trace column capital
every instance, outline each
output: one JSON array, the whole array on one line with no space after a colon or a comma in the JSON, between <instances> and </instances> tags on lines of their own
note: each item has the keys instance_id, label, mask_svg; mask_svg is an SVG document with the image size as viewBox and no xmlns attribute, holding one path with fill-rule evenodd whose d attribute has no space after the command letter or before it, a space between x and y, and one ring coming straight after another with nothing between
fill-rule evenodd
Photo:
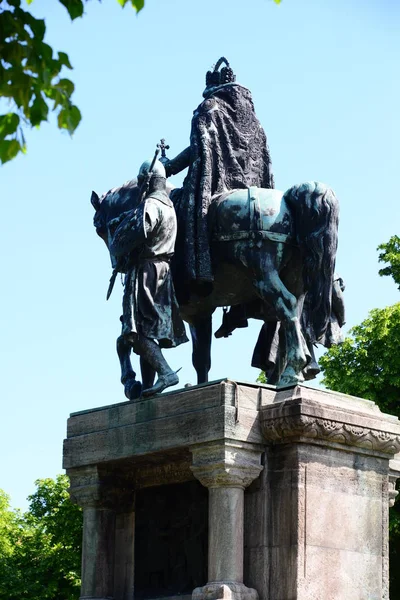
<instances>
[{"instance_id":1,"label":"column capital","mask_svg":"<svg viewBox=\"0 0 400 600\"><path fill-rule=\"evenodd\" d=\"M71 500L83 508L94 508L115 510L121 512L132 510L134 503L134 490L115 478L111 479L102 475L97 465L92 465L75 469L69 469L67 473L70 479L70 485L69 492Z\"/></svg>"},{"instance_id":2,"label":"column capital","mask_svg":"<svg viewBox=\"0 0 400 600\"><path fill-rule=\"evenodd\" d=\"M228 440L221 440L221 441L198 445L190 447L193 458L193 462L191 469L195 477L199 480L201 484L208 488L225 487L234 487L244 489L250 485L253 480L257 478L263 468L261 464L261 455L263 451L263 447L258 445Z\"/></svg>"}]
</instances>

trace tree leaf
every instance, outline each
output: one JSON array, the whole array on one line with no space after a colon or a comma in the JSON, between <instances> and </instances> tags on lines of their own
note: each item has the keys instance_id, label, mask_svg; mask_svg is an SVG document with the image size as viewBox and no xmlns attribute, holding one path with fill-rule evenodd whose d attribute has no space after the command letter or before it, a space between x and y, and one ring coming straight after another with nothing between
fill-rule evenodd
<instances>
[{"instance_id":1,"label":"tree leaf","mask_svg":"<svg viewBox=\"0 0 400 600\"><path fill-rule=\"evenodd\" d=\"M44 37L46 29L45 21L42 19L37 19L33 17L29 12L24 11L24 21L31 29L33 34L38 40L42 41Z\"/></svg>"},{"instance_id":2,"label":"tree leaf","mask_svg":"<svg viewBox=\"0 0 400 600\"><path fill-rule=\"evenodd\" d=\"M129 3L130 3L137 13L143 8L145 3L144 0L117 0L119 4L123 7L127 6L125 5Z\"/></svg>"},{"instance_id":3,"label":"tree leaf","mask_svg":"<svg viewBox=\"0 0 400 600\"><path fill-rule=\"evenodd\" d=\"M0 139L4 139L6 136L15 134L17 130L20 120L19 116L15 113L8 113L8 114L0 116Z\"/></svg>"},{"instance_id":4,"label":"tree leaf","mask_svg":"<svg viewBox=\"0 0 400 600\"><path fill-rule=\"evenodd\" d=\"M143 8L145 3L144 0L131 0L131 3L134 8L135 8L137 13L139 13Z\"/></svg>"},{"instance_id":5,"label":"tree leaf","mask_svg":"<svg viewBox=\"0 0 400 600\"><path fill-rule=\"evenodd\" d=\"M58 59L61 65L65 66L70 69L72 69L73 68L70 62L69 58L67 54L63 52L58 52Z\"/></svg>"},{"instance_id":6,"label":"tree leaf","mask_svg":"<svg viewBox=\"0 0 400 600\"><path fill-rule=\"evenodd\" d=\"M74 89L74 85L73 82L68 79L63 78L59 80L55 87L62 90L64 94L65 94L69 97L73 93Z\"/></svg>"},{"instance_id":7,"label":"tree leaf","mask_svg":"<svg viewBox=\"0 0 400 600\"><path fill-rule=\"evenodd\" d=\"M30 121L32 126L38 126L43 121L47 121L48 111L48 107L40 92L35 97L35 98L31 107L30 108Z\"/></svg>"},{"instance_id":8,"label":"tree leaf","mask_svg":"<svg viewBox=\"0 0 400 600\"><path fill-rule=\"evenodd\" d=\"M82 16L84 11L84 6L82 0L59 0L62 5L66 8L70 16L71 20L73 20L77 18Z\"/></svg>"},{"instance_id":9,"label":"tree leaf","mask_svg":"<svg viewBox=\"0 0 400 600\"><path fill-rule=\"evenodd\" d=\"M20 143L15 139L10 140L0 140L0 160L3 164L13 159L22 149Z\"/></svg>"},{"instance_id":10,"label":"tree leaf","mask_svg":"<svg viewBox=\"0 0 400 600\"><path fill-rule=\"evenodd\" d=\"M72 105L67 108L63 108L60 112L58 116L58 127L61 129L66 129L71 134L75 131L81 120L81 114L79 110L76 106Z\"/></svg>"},{"instance_id":11,"label":"tree leaf","mask_svg":"<svg viewBox=\"0 0 400 600\"><path fill-rule=\"evenodd\" d=\"M12 81L9 87L13 98L18 107L22 107L25 113L28 111L29 103L33 94L33 90L32 87L35 81L35 79L27 74L20 70L13 69L11 73Z\"/></svg>"}]
</instances>

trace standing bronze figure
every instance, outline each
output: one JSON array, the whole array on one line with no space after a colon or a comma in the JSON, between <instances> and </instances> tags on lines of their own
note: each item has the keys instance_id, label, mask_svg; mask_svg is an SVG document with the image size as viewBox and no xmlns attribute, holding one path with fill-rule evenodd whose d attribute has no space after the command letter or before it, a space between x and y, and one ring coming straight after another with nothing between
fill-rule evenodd
<instances>
[{"instance_id":1,"label":"standing bronze figure","mask_svg":"<svg viewBox=\"0 0 400 600\"><path fill-rule=\"evenodd\" d=\"M176 298L170 268L170 261L174 253L177 226L174 208L166 190L166 179L164 167L158 160L144 162L140 168L137 180L140 190L136 206L112 219L106 240L115 271L125 272L122 323L122 332L117 341L117 349L121 362L121 380L128 398L137 398L141 393L144 397L154 395L179 382L178 376L169 366L162 353L162 348L171 348L188 341ZM145 374L144 390L136 379L130 360L131 349L141 357L142 370ZM153 385L154 373L158 374L157 382Z\"/></svg>"}]
</instances>

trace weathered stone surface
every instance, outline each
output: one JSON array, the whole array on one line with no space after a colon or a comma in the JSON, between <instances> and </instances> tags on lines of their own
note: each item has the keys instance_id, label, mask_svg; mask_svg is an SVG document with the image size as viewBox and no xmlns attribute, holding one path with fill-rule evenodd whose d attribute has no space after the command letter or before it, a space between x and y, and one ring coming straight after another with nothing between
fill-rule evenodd
<instances>
[{"instance_id":1,"label":"weathered stone surface","mask_svg":"<svg viewBox=\"0 0 400 600\"><path fill-rule=\"evenodd\" d=\"M400 431L398 419L382 413L373 402L336 393L298 386L277 392L273 398L269 391L261 400L260 419L264 437L267 443L263 474L248 489L245 496L245 563L244 578L247 584L258 589L260 600L315 599L345 600L356 598L360 600L388 598L388 501L393 502L395 495L394 484L400 473L400 464L394 455L397 451Z\"/></svg>"},{"instance_id":2,"label":"weathered stone surface","mask_svg":"<svg viewBox=\"0 0 400 600\"><path fill-rule=\"evenodd\" d=\"M193 593L193 597L202 600L217 598L245 598L249 600L257 598L257 592L243 585L243 559L244 489L257 477L262 469L261 460L262 446L228 440L224 440L216 443L192 446L193 462L192 471L202 484L209 488L209 513L208 584L204 587L196 589Z\"/></svg>"},{"instance_id":3,"label":"weathered stone surface","mask_svg":"<svg viewBox=\"0 0 400 600\"><path fill-rule=\"evenodd\" d=\"M255 599L258 591L260 600L388 600L388 508L395 496L394 484L400 473L400 428L398 419L382 413L372 402L339 394L298 386L278 391L270 387L243 384L224 380L207 386L180 391L134 404L126 403L71 415L63 459L71 480L71 495L85 510L84 566L82 598L133 600L133 540L135 491L154 486L194 481L195 476L209 489L209 521L208 580L195 590L193 598L199 600L218 598Z\"/></svg>"},{"instance_id":4,"label":"weathered stone surface","mask_svg":"<svg viewBox=\"0 0 400 600\"><path fill-rule=\"evenodd\" d=\"M209 489L209 546L208 551L209 557L208 580L212 582L217 581L226 581L243 582L243 512L244 496L242 488L222 487Z\"/></svg>"},{"instance_id":5,"label":"weathered stone surface","mask_svg":"<svg viewBox=\"0 0 400 600\"><path fill-rule=\"evenodd\" d=\"M204 387L187 389L135 403L124 403L71 415L68 424L67 438L64 444L64 468L69 469L83 466L127 459L180 448L185 448L200 443L227 438L255 443L262 443L258 414L255 405L259 396L259 386L249 386L244 393L234 382L224 380Z\"/></svg>"},{"instance_id":6,"label":"weathered stone surface","mask_svg":"<svg viewBox=\"0 0 400 600\"><path fill-rule=\"evenodd\" d=\"M191 469L197 479L206 487L211 488L223 486L226 487L236 487L244 489L258 476L262 469L260 462L260 458L263 447L246 443L227 440L222 443L212 443L193 446L190 448L193 455L193 465Z\"/></svg>"},{"instance_id":7,"label":"weathered stone surface","mask_svg":"<svg viewBox=\"0 0 400 600\"><path fill-rule=\"evenodd\" d=\"M134 570L132 566L134 562L135 517L135 513L133 511L125 513L116 514L115 535L115 554L114 577L114 600L134 600Z\"/></svg>"},{"instance_id":8,"label":"weathered stone surface","mask_svg":"<svg viewBox=\"0 0 400 600\"><path fill-rule=\"evenodd\" d=\"M226 582L222 583L219 582L215 583L210 583L201 588L197 588L193 591L192 600L258 600L258 595L256 590L248 588L242 584L231 582Z\"/></svg>"},{"instance_id":9,"label":"weathered stone surface","mask_svg":"<svg viewBox=\"0 0 400 600\"><path fill-rule=\"evenodd\" d=\"M375 404L369 401L348 396L334 392L315 390L300 385L287 391L278 392L272 404L264 405L261 410L261 422L263 434L265 441L281 443L310 440L320 440L325 443L342 444L357 448L393 455L400 451L400 430L398 418L388 415L384 415Z\"/></svg>"},{"instance_id":10,"label":"weathered stone surface","mask_svg":"<svg viewBox=\"0 0 400 600\"><path fill-rule=\"evenodd\" d=\"M83 535L81 600L88 598L110 598L113 596L114 583L114 560L115 538L115 512L109 509L101 509L90 507L84 508Z\"/></svg>"},{"instance_id":11,"label":"weathered stone surface","mask_svg":"<svg viewBox=\"0 0 400 600\"><path fill-rule=\"evenodd\" d=\"M400 454L397 454L393 459L389 461L389 506L392 507L399 492L396 489L396 482L400 477Z\"/></svg>"}]
</instances>

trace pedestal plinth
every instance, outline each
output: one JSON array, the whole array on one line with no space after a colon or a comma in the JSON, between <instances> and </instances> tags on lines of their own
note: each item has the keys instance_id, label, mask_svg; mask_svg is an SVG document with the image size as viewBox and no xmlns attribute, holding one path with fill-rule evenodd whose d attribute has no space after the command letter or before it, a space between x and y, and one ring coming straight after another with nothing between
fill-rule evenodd
<instances>
[{"instance_id":1,"label":"pedestal plinth","mask_svg":"<svg viewBox=\"0 0 400 600\"><path fill-rule=\"evenodd\" d=\"M200 600L266 600L388 600L388 509L395 496L394 485L400 469L396 454L400 452L400 426L397 418L382 414L372 402L301 386L279 391L270 386L250 385L226 380L166 394L136 403L127 402L72 414L64 447L64 465L71 480L71 495L84 509L81 600L153 600L160 597Z\"/></svg>"}]
</instances>

